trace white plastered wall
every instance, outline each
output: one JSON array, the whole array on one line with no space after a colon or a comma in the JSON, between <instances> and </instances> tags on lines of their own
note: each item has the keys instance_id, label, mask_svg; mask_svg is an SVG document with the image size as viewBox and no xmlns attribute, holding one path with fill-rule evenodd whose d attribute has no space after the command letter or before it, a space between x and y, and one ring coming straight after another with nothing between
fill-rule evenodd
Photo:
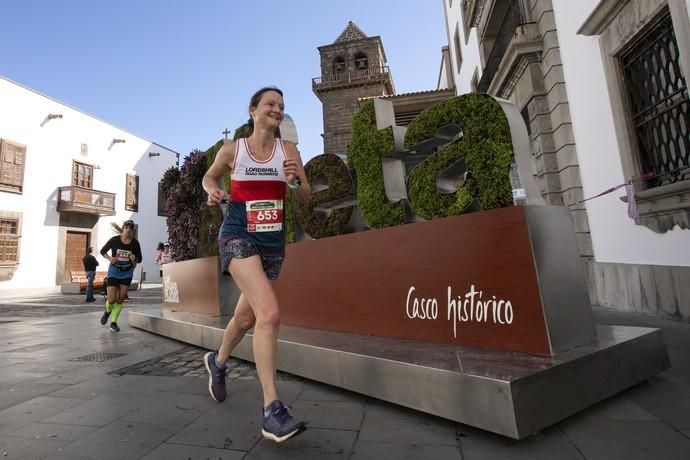
<instances>
[{"instance_id":1,"label":"white plastered wall","mask_svg":"<svg viewBox=\"0 0 690 460\"><path fill-rule=\"evenodd\" d=\"M165 170L177 164L176 152L149 141L0 76L0 138L27 145L24 179L24 190L22 194L0 192L0 211L22 212L22 229L20 241L20 263L11 280L0 282L0 292L5 289L55 287L59 258L60 216L56 209L58 187L71 185L72 163L76 161L94 165L93 189L116 194L115 207L116 215L101 217L97 224L97 241L91 241L95 253L114 234L110 227L111 222L121 223L131 217L138 225L138 236L142 247L143 262L137 269L135 278L139 278L144 270L148 281L158 281L158 269L152 261L157 242L167 239L166 219L157 215L157 186ZM126 174L139 175L139 201L138 212L125 211ZM99 270L107 270L107 261L97 254L100 263ZM61 118L46 120L47 114L61 114ZM88 146L88 153L81 154L82 143ZM111 144L113 139L125 139L124 143Z\"/></svg>"},{"instance_id":2,"label":"white plastered wall","mask_svg":"<svg viewBox=\"0 0 690 460\"><path fill-rule=\"evenodd\" d=\"M459 95L471 92L471 83L476 71L479 79L481 76L481 65L476 28L471 29L466 44L463 26L461 3L462 5L462 0L453 0L451 6L448 5L448 0L442 0L445 13L448 42L456 87L456 94ZM456 27L459 32L459 38L462 57L462 64L458 73L458 64L455 37Z\"/></svg>"}]
</instances>

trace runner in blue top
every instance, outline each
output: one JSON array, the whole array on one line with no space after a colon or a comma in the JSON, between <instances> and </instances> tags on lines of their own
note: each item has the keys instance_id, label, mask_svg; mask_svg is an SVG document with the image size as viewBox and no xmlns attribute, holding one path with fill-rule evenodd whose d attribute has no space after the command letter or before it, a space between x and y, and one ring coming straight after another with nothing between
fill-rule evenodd
<instances>
[{"instance_id":1,"label":"runner in blue top","mask_svg":"<svg viewBox=\"0 0 690 460\"><path fill-rule=\"evenodd\" d=\"M134 222L130 219L123 223L121 234L113 237L102 247L100 252L110 263L107 275L107 299L105 305L105 311L100 321L103 326L107 323L108 319L112 314L110 330L118 333L120 329L117 324L117 320L123 307L123 303L132 280L136 264L142 262L142 254L140 244L134 237Z\"/></svg>"}]
</instances>

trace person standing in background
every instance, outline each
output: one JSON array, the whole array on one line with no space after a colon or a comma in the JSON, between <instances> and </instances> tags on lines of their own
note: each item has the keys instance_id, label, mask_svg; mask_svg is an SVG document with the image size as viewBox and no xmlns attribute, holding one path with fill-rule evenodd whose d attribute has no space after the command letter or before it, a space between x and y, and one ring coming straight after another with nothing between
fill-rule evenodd
<instances>
[{"instance_id":1,"label":"person standing in background","mask_svg":"<svg viewBox=\"0 0 690 460\"><path fill-rule=\"evenodd\" d=\"M87 253L83 258L83 264L86 275L87 280L87 284L85 296L85 302L94 302L97 300L93 295L93 286L97 267L99 263L96 258L92 255L93 249L92 247L88 247Z\"/></svg>"},{"instance_id":2,"label":"person standing in background","mask_svg":"<svg viewBox=\"0 0 690 460\"><path fill-rule=\"evenodd\" d=\"M161 272L161 278L162 276L162 266L169 263L173 262L172 256L171 247L169 242L165 242L163 250L161 254L160 262Z\"/></svg>"},{"instance_id":3,"label":"person standing in background","mask_svg":"<svg viewBox=\"0 0 690 460\"><path fill-rule=\"evenodd\" d=\"M157 246L155 258L154 256L154 263L156 263L159 267L159 275L162 281L162 269L161 256L163 252L164 248L164 244L160 241Z\"/></svg>"}]
</instances>

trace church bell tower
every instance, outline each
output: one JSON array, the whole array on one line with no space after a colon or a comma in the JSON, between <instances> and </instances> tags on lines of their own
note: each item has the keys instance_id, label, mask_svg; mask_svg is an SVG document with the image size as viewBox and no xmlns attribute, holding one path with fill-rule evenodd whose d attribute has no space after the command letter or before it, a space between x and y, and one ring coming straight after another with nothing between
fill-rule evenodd
<instances>
[{"instance_id":1,"label":"church bell tower","mask_svg":"<svg viewBox=\"0 0 690 460\"><path fill-rule=\"evenodd\" d=\"M358 109L358 99L370 97L394 95L395 91L391 74L388 66L380 36L367 37L351 20L340 35L332 44L318 47L321 61L321 76L312 80L312 89L323 104L323 129L324 153L346 154L351 138L351 129L352 117Z\"/></svg>"}]
</instances>

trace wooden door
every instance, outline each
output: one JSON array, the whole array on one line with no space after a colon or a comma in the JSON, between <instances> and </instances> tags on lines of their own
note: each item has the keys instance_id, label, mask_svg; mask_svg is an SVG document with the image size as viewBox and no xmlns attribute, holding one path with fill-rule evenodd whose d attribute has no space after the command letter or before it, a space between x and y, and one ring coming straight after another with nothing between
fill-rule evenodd
<instances>
[{"instance_id":1,"label":"wooden door","mask_svg":"<svg viewBox=\"0 0 690 460\"><path fill-rule=\"evenodd\" d=\"M73 232L68 231L66 237L65 262L64 279L69 282L70 278L70 270L80 271L84 271L83 262L83 258L87 253L89 233Z\"/></svg>"}]
</instances>

